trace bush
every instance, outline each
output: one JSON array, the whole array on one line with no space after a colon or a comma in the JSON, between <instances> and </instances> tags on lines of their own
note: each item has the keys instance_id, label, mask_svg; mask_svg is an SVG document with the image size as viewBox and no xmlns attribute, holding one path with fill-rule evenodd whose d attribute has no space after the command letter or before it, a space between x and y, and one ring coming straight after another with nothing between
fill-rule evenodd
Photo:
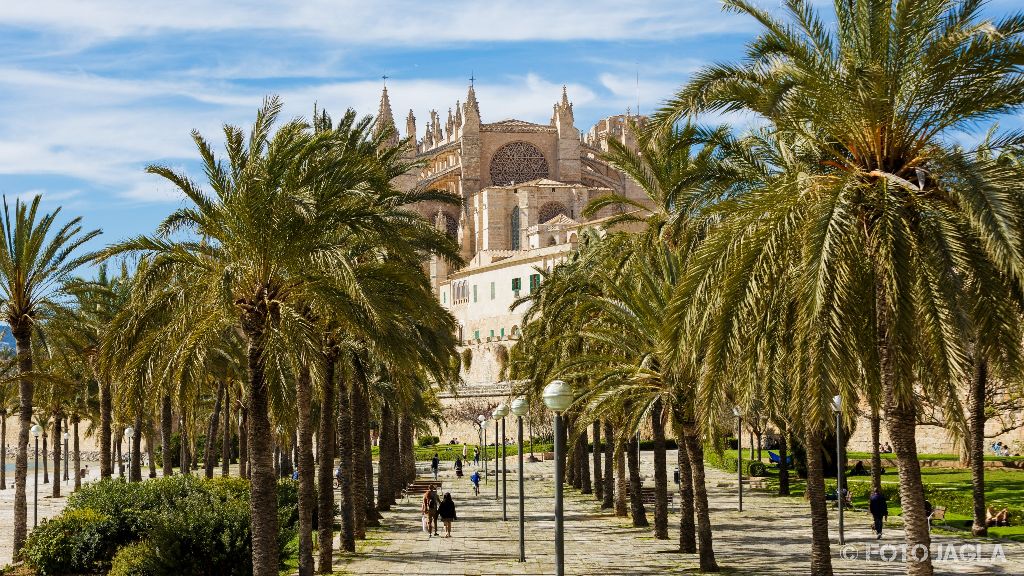
<instances>
[{"instance_id":1,"label":"bush","mask_svg":"<svg viewBox=\"0 0 1024 576\"><path fill-rule=\"evenodd\" d=\"M42 576L85 573L94 571L98 562L109 559L114 551L110 535L115 528L110 517L92 510L70 510L49 521L45 520L31 533L22 551L23 556L27 563Z\"/></svg>"},{"instance_id":2,"label":"bush","mask_svg":"<svg viewBox=\"0 0 1024 576\"><path fill-rule=\"evenodd\" d=\"M121 548L114 556L108 576L159 576L161 573L158 567L154 547L148 542L139 542Z\"/></svg>"},{"instance_id":3,"label":"bush","mask_svg":"<svg viewBox=\"0 0 1024 576\"><path fill-rule=\"evenodd\" d=\"M105 569L110 562L114 575L127 576L213 574L245 576L251 574L250 484L241 478L217 478L208 480L195 476L179 475L140 483L127 483L121 480L107 480L85 486L71 497L64 513L34 531L24 550L25 557L41 576L90 573ZM297 482L288 480L279 482L277 490L279 527L278 541L282 548L296 533L298 495Z\"/></svg>"},{"instance_id":4,"label":"bush","mask_svg":"<svg viewBox=\"0 0 1024 576\"><path fill-rule=\"evenodd\" d=\"M765 465L761 462L756 460L747 462L747 472L748 476L753 477L761 477L766 475L767 469Z\"/></svg>"},{"instance_id":5,"label":"bush","mask_svg":"<svg viewBox=\"0 0 1024 576\"><path fill-rule=\"evenodd\" d=\"M438 436L424 435L417 438L417 444L421 447L425 447L434 446L440 443L440 439Z\"/></svg>"},{"instance_id":6,"label":"bush","mask_svg":"<svg viewBox=\"0 0 1024 576\"><path fill-rule=\"evenodd\" d=\"M213 491L199 490L175 501L172 505L157 516L147 538L155 552L152 556L152 563L161 575L210 574L240 576L252 574L249 499L222 498Z\"/></svg>"}]
</instances>

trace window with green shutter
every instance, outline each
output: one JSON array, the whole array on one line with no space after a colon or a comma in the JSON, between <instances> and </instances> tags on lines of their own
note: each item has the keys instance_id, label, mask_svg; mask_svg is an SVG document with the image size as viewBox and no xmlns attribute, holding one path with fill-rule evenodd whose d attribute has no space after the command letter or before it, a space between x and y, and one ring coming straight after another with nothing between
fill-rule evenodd
<instances>
[{"instance_id":1,"label":"window with green shutter","mask_svg":"<svg viewBox=\"0 0 1024 576\"><path fill-rule=\"evenodd\" d=\"M490 299L494 301L496 294L496 286L495 282L491 282L490 285Z\"/></svg>"},{"instance_id":2,"label":"window with green shutter","mask_svg":"<svg viewBox=\"0 0 1024 576\"><path fill-rule=\"evenodd\" d=\"M478 300L477 291L477 285L473 285L473 301L475 304Z\"/></svg>"},{"instance_id":3,"label":"window with green shutter","mask_svg":"<svg viewBox=\"0 0 1024 576\"><path fill-rule=\"evenodd\" d=\"M531 274L530 277L530 289L531 293L535 291L539 288L541 278L540 274Z\"/></svg>"},{"instance_id":4,"label":"window with green shutter","mask_svg":"<svg viewBox=\"0 0 1024 576\"><path fill-rule=\"evenodd\" d=\"M521 278L513 278L512 281L512 289L513 291L517 291L521 290Z\"/></svg>"}]
</instances>

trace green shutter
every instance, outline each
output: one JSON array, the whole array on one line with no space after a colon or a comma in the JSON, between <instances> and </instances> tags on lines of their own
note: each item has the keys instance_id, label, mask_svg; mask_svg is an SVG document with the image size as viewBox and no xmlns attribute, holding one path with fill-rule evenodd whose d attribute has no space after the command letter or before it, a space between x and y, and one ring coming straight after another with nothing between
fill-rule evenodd
<instances>
[{"instance_id":1,"label":"green shutter","mask_svg":"<svg viewBox=\"0 0 1024 576\"><path fill-rule=\"evenodd\" d=\"M490 285L490 296L491 300L495 300L496 289L495 282L491 282Z\"/></svg>"},{"instance_id":2,"label":"green shutter","mask_svg":"<svg viewBox=\"0 0 1024 576\"><path fill-rule=\"evenodd\" d=\"M478 299L477 296L477 285L473 285L473 302L476 303Z\"/></svg>"}]
</instances>

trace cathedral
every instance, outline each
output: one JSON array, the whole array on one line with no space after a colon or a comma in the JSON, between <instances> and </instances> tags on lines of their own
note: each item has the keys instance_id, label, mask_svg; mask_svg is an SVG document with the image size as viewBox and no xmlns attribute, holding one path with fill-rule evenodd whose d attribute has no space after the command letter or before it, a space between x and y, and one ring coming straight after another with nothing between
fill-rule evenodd
<instances>
[{"instance_id":1,"label":"cathedral","mask_svg":"<svg viewBox=\"0 0 1024 576\"><path fill-rule=\"evenodd\" d=\"M465 102L456 102L444 118L432 110L421 133L412 109L406 117L405 135L414 142L407 153L415 158L418 168L395 182L402 189L429 188L448 191L464 199L460 207L424 202L416 210L458 241L465 266L454 270L435 256L428 268L435 297L458 319L463 358L470 358L457 397L443 399L450 409L466 398L497 402L511 392L504 370L508 350L519 337L525 305L510 311L511 302L540 286L542 270L547 272L570 255L582 228L597 227L613 213L609 208L589 219L582 214L591 199L614 192L643 202L646 196L636 183L601 159L611 139L634 145L627 121L642 122L645 118L626 114L603 118L584 135L575 125L572 105L564 87L547 125L512 119L484 123L473 86L469 86ZM475 436L471 422L460 422L455 409L448 415L442 439ZM379 122L394 127L394 116L385 86L380 101Z\"/></svg>"}]
</instances>

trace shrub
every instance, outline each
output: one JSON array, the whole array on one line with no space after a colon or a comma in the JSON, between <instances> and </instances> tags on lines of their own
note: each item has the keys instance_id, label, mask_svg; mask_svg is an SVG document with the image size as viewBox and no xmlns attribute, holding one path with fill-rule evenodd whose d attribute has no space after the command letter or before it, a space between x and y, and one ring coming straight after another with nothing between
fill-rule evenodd
<instances>
[{"instance_id":1,"label":"shrub","mask_svg":"<svg viewBox=\"0 0 1024 576\"><path fill-rule=\"evenodd\" d=\"M222 499L215 492L199 490L179 499L157 516L149 533L148 540L154 551L151 564L157 568L157 573L166 575L211 574L240 576L252 574L249 499L230 498Z\"/></svg>"},{"instance_id":2,"label":"shrub","mask_svg":"<svg viewBox=\"0 0 1024 576\"><path fill-rule=\"evenodd\" d=\"M161 572L156 561L155 550L149 542L139 542L121 548L114 556L108 576L160 576Z\"/></svg>"},{"instance_id":3,"label":"shrub","mask_svg":"<svg viewBox=\"0 0 1024 576\"><path fill-rule=\"evenodd\" d=\"M761 462L756 460L747 462L747 472L748 476L753 477L758 477L765 476L767 469L765 465Z\"/></svg>"},{"instance_id":4,"label":"shrub","mask_svg":"<svg viewBox=\"0 0 1024 576\"><path fill-rule=\"evenodd\" d=\"M69 510L49 521L45 520L31 533L22 551L24 559L42 576L84 573L94 571L97 563L109 559L114 550L110 534L116 529L110 517L92 510Z\"/></svg>"},{"instance_id":5,"label":"shrub","mask_svg":"<svg viewBox=\"0 0 1024 576\"><path fill-rule=\"evenodd\" d=\"M420 447L425 447L434 446L440 443L440 438L437 436L429 435L426 435L418 437L417 442Z\"/></svg>"}]
</instances>

